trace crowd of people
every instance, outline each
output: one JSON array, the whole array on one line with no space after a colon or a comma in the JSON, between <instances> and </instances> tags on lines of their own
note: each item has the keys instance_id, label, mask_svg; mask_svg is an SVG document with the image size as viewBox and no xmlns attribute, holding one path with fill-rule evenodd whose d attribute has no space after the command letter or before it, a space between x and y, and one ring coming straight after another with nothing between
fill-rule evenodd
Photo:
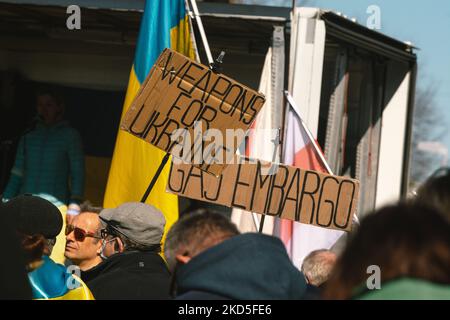
<instances>
[{"instance_id":1,"label":"crowd of people","mask_svg":"<svg viewBox=\"0 0 450 320\"><path fill-rule=\"evenodd\" d=\"M450 170L443 169L426 181L412 198L379 209L368 215L351 234L342 253L337 254L326 248L312 252L306 257L300 270L294 266L281 240L277 237L256 233L241 233L227 216L206 210L185 213L170 229L163 241L165 223L164 214L151 205L135 202L125 203L115 208L94 207L89 203L81 203L84 177L83 154L79 134L62 120L64 105L57 95L44 91L38 94L37 109L39 117L36 127L21 138L10 180L3 194L3 201L0 205L0 225L5 226L0 235L6 251L0 265L0 299L178 299L182 300L207 299L450 299ZM51 256L55 248L63 248L65 264Z\"/></svg>"},{"instance_id":2,"label":"crowd of people","mask_svg":"<svg viewBox=\"0 0 450 320\"><path fill-rule=\"evenodd\" d=\"M2 260L1 298L14 299L211 299L450 299L450 173L448 169L441 174L431 178L420 188L414 198L379 209L363 219L356 231L352 232L344 251L338 255L327 249L313 251L304 259L301 271L293 265L281 240L276 237L258 233L240 233L237 227L223 214L202 210L185 214L169 229L163 245L165 221L164 214L151 205L135 202L125 203L116 208L104 209L83 204L80 211L66 226L65 256L68 262L66 267L49 259L57 235L63 227L62 215L55 205L41 197L24 194L13 198L0 206L0 217L8 232L0 233L8 245L7 253L10 258ZM371 265L379 269L379 287L368 286Z\"/></svg>"}]
</instances>

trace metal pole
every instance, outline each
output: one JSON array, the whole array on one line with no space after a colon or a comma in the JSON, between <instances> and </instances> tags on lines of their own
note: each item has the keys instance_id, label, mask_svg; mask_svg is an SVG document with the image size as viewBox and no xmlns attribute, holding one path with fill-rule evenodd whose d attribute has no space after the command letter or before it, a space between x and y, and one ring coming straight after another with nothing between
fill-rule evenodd
<instances>
[{"instance_id":1,"label":"metal pole","mask_svg":"<svg viewBox=\"0 0 450 320\"><path fill-rule=\"evenodd\" d=\"M262 233L264 224L265 216L265 214L263 214L261 218L259 230L259 233Z\"/></svg>"},{"instance_id":2,"label":"metal pole","mask_svg":"<svg viewBox=\"0 0 450 320\"><path fill-rule=\"evenodd\" d=\"M278 128L277 135L275 138L276 139L271 140L275 145L274 151L272 159L272 163L276 162L275 161L276 153L277 149L280 144L280 128ZM263 214L260 221L259 232L261 234L264 226L265 219L265 215ZM272 172L268 173L271 174L275 174ZM271 167L270 171L272 171L272 168L274 167Z\"/></svg>"},{"instance_id":3,"label":"metal pole","mask_svg":"<svg viewBox=\"0 0 450 320\"><path fill-rule=\"evenodd\" d=\"M213 66L214 62L208 42L206 36L202 22L198 9L196 2L196 0L190 0L193 12L193 15L197 23L204 48L207 56L208 62L210 66ZM256 214L252 212L253 220L255 226L256 231L258 228L258 219ZM223 54L221 53L221 54L223 58Z\"/></svg>"},{"instance_id":4,"label":"metal pole","mask_svg":"<svg viewBox=\"0 0 450 320\"><path fill-rule=\"evenodd\" d=\"M140 202L145 203L148 197L163 169L168 161L170 157L170 153L166 153L159 166L149 185Z\"/></svg>"},{"instance_id":5,"label":"metal pole","mask_svg":"<svg viewBox=\"0 0 450 320\"><path fill-rule=\"evenodd\" d=\"M325 167L328 173L332 175L333 175L333 173L331 169L325 159L322 152L318 146L316 141L312 134L306 125L298 112L297 106L291 95L290 95L288 91L285 91L286 99L287 97L288 102L299 118L303 128L304 128L311 142L314 147L316 152L320 158L322 163Z\"/></svg>"},{"instance_id":6,"label":"metal pole","mask_svg":"<svg viewBox=\"0 0 450 320\"><path fill-rule=\"evenodd\" d=\"M208 42L206 36L200 15L198 9L196 2L196 0L190 0L195 19L197 23L202 41L204 46L208 61L209 64L212 64L214 62L212 56Z\"/></svg>"},{"instance_id":7,"label":"metal pole","mask_svg":"<svg viewBox=\"0 0 450 320\"><path fill-rule=\"evenodd\" d=\"M252 214L251 212L253 220L255 227L255 231L258 230L259 223L258 220L259 220L256 213L252 212Z\"/></svg>"}]
</instances>

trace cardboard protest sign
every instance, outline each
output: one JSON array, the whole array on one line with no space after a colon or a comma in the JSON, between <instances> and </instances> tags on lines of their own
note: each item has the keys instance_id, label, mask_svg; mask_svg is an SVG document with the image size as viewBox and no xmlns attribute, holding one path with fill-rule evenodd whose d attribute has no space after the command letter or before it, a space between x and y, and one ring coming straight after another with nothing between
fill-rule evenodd
<instances>
[{"instance_id":1,"label":"cardboard protest sign","mask_svg":"<svg viewBox=\"0 0 450 320\"><path fill-rule=\"evenodd\" d=\"M204 170L217 175L222 171L228 161L233 158L237 148L244 139L244 135L225 139L219 142L203 134L198 135L194 129L199 126L204 132L215 128L224 138L226 129L241 129L244 133L248 128L265 102L264 96L226 76L212 72L208 67L200 64L170 49L165 49L162 53L153 67L127 112L121 124L121 128L171 154L184 160ZM185 129L189 134L189 155L185 152L173 152L178 140L174 142L172 134L179 129ZM199 153L199 149L202 156L201 161L193 161ZM186 135L180 135L181 139L185 141Z\"/></svg>"},{"instance_id":2,"label":"cardboard protest sign","mask_svg":"<svg viewBox=\"0 0 450 320\"><path fill-rule=\"evenodd\" d=\"M252 160L241 158L234 164L229 164L218 178L208 174L189 164L172 164L167 191L173 193L190 198L242 209L253 212L275 216L321 227L347 231L351 230L353 215L356 211L359 191L359 181L344 177L330 175L281 164L277 164L278 168L272 175L264 175L271 163L258 160Z\"/></svg>"}]
</instances>

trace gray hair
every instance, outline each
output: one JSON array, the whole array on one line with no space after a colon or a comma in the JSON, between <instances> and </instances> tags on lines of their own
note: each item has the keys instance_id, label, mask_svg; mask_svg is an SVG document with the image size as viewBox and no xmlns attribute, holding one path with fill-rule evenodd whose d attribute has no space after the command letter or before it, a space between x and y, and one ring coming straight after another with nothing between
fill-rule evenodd
<instances>
[{"instance_id":1,"label":"gray hair","mask_svg":"<svg viewBox=\"0 0 450 320\"><path fill-rule=\"evenodd\" d=\"M99 214L103 209L103 207L97 206L91 205L93 204L89 201L87 200L80 204L80 213L90 212L91 213L95 213Z\"/></svg>"},{"instance_id":2,"label":"gray hair","mask_svg":"<svg viewBox=\"0 0 450 320\"><path fill-rule=\"evenodd\" d=\"M336 260L336 254L330 250L323 249L319 250L313 251L304 259L301 269L309 284L317 287L321 285L327 281L335 264Z\"/></svg>"}]
</instances>

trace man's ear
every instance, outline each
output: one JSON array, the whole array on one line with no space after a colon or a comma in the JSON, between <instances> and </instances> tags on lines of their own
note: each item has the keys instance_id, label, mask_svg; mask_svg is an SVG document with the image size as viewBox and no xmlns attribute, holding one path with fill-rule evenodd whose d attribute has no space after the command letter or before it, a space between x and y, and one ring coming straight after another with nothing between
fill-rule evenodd
<instances>
[{"instance_id":1,"label":"man's ear","mask_svg":"<svg viewBox=\"0 0 450 320\"><path fill-rule=\"evenodd\" d=\"M120 254L121 253L125 251L125 247L122 241L118 236L116 239L116 242L118 246L117 250Z\"/></svg>"},{"instance_id":2,"label":"man's ear","mask_svg":"<svg viewBox=\"0 0 450 320\"><path fill-rule=\"evenodd\" d=\"M102 251L103 243L104 240L100 239L98 239L98 244L100 244L100 245L97 250L97 254L100 255Z\"/></svg>"},{"instance_id":3,"label":"man's ear","mask_svg":"<svg viewBox=\"0 0 450 320\"><path fill-rule=\"evenodd\" d=\"M191 259L192 258L186 255L177 254L179 255L175 255L177 256L175 257L178 262L182 264L187 264Z\"/></svg>"},{"instance_id":4,"label":"man's ear","mask_svg":"<svg viewBox=\"0 0 450 320\"><path fill-rule=\"evenodd\" d=\"M305 274L304 273L304 277L306 284L307 284L311 285L311 283L307 275Z\"/></svg>"}]
</instances>

